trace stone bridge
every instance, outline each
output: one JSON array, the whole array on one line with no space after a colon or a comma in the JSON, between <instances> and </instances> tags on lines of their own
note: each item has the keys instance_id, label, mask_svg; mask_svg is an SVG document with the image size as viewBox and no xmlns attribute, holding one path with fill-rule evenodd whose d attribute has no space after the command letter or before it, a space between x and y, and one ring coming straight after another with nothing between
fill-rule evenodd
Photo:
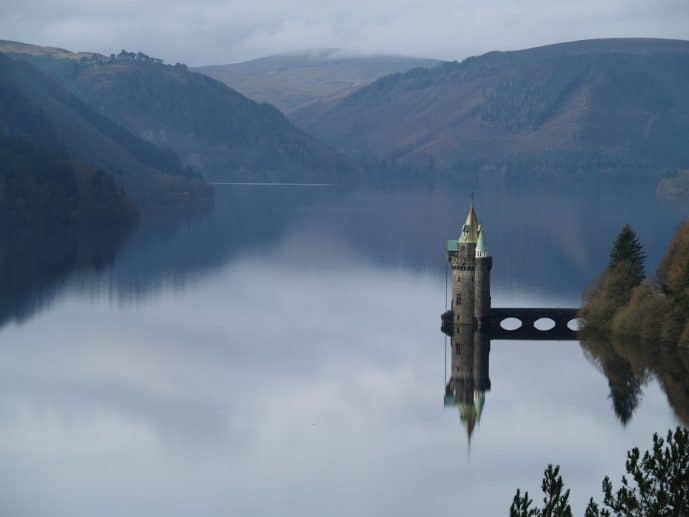
<instances>
[{"instance_id":1,"label":"stone bridge","mask_svg":"<svg viewBox=\"0 0 689 517\"><path fill-rule=\"evenodd\" d=\"M514 339L535 340L576 340L577 318L578 309L574 308L492 308L489 325L492 339L505 339L510 340ZM508 318L513 318L522 323L518 327L512 330L506 329L503 325ZM551 320L542 322L551 324L551 328L541 330L534 325L540 319Z\"/></svg>"},{"instance_id":2,"label":"stone bridge","mask_svg":"<svg viewBox=\"0 0 689 517\"><path fill-rule=\"evenodd\" d=\"M484 327L490 335L490 339L499 340L577 340L577 308L491 308L490 316ZM442 331L451 335L453 322L452 311L447 311L442 317ZM505 328L508 319L516 319L518 324L514 329ZM534 324L542 319L545 326L540 329Z\"/></svg>"}]
</instances>

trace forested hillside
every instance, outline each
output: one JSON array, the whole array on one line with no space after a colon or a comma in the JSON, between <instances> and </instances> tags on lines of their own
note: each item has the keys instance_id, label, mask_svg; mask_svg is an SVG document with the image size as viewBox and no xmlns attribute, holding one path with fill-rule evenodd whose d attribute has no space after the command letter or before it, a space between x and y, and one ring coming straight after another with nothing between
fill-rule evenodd
<instances>
[{"instance_id":1,"label":"forested hillside","mask_svg":"<svg viewBox=\"0 0 689 517\"><path fill-rule=\"evenodd\" d=\"M116 181L136 202L143 203L169 201L207 193L207 188L201 179L188 169L184 168L175 153L145 141L90 108L31 65L0 55L0 130L7 136L23 139L40 149L67 154L70 158L111 174Z\"/></svg>"},{"instance_id":2,"label":"forested hillside","mask_svg":"<svg viewBox=\"0 0 689 517\"><path fill-rule=\"evenodd\" d=\"M168 65L142 54L124 52L109 57L91 54L77 58L68 53L56 55L48 49L42 53L40 47L11 43L11 56L32 63L93 109L116 122L146 141L172 149L179 154L186 166L191 167L214 179L250 179L332 181L346 181L356 172L346 159L295 127L274 107L252 101L218 81L191 71L184 65Z\"/></svg>"},{"instance_id":3,"label":"forested hillside","mask_svg":"<svg viewBox=\"0 0 689 517\"><path fill-rule=\"evenodd\" d=\"M6 136L0 133L0 231L0 239L10 238L30 231L36 238L57 231L70 231L77 228L104 231L126 227L133 222L136 212L122 190L106 172L72 160L67 155L42 149L21 138Z\"/></svg>"},{"instance_id":4,"label":"forested hillside","mask_svg":"<svg viewBox=\"0 0 689 517\"><path fill-rule=\"evenodd\" d=\"M689 42L672 40L612 39L566 43L513 52L493 52L459 62L387 76L341 99L312 105L292 115L298 125L351 157L367 162L371 170L387 170L391 175L403 171L454 177L480 173L521 177L642 176L660 177L668 168L687 168L689 156Z\"/></svg>"},{"instance_id":5,"label":"forested hillside","mask_svg":"<svg viewBox=\"0 0 689 517\"><path fill-rule=\"evenodd\" d=\"M72 231L76 229L121 229L130 225L136 216L136 210L111 175L93 165L76 159L68 153L64 140L49 120L45 107L35 107L20 91L15 78L25 72L32 78L31 70L22 70L27 65L21 65L18 71L15 63L0 54L0 166L0 239L14 238L28 233L39 239L52 232Z\"/></svg>"}]
</instances>

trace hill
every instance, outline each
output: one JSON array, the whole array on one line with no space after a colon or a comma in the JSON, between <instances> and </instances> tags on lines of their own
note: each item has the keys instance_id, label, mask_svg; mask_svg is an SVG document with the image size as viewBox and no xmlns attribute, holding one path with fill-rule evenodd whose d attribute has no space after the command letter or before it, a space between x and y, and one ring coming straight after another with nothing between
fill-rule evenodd
<instances>
[{"instance_id":1,"label":"hill","mask_svg":"<svg viewBox=\"0 0 689 517\"><path fill-rule=\"evenodd\" d=\"M50 121L55 105L44 98L25 97L18 89L24 79L35 80L37 90L43 85L51 90L42 94L48 98L60 88L27 65L13 62L0 54L0 326L11 320L21 322L53 295L60 282L76 267L105 267L126 238L136 219L137 211L125 193L110 174L92 164L73 157L66 149L71 134L66 134L66 142ZM73 123L78 117L73 112L69 118ZM70 106L61 106L68 113ZM90 140L98 144L98 137Z\"/></svg>"},{"instance_id":2,"label":"hill","mask_svg":"<svg viewBox=\"0 0 689 517\"><path fill-rule=\"evenodd\" d=\"M395 173L406 170L421 174L438 173L454 177L488 171L503 175L568 175L644 173L657 177L668 168L685 168L689 162L689 41L641 39L610 39L573 42L511 52L493 52L466 60L387 76L342 98L314 104L295 112L291 118L302 128L349 155L368 163L370 168Z\"/></svg>"},{"instance_id":3,"label":"hill","mask_svg":"<svg viewBox=\"0 0 689 517\"><path fill-rule=\"evenodd\" d=\"M85 166L76 167L85 170L95 168L112 174L132 198L139 202L167 201L207 189L201 180L192 176L184 170L175 154L140 139L90 108L31 65L16 61L0 53L0 132L8 137L21 140L36 147L40 151L67 155L67 160L77 160ZM23 146L10 143L6 147L12 154Z\"/></svg>"},{"instance_id":4,"label":"hill","mask_svg":"<svg viewBox=\"0 0 689 517\"><path fill-rule=\"evenodd\" d=\"M10 50L12 57L34 64L86 104L148 142L176 150L185 164L201 171L209 178L225 180L230 179L320 181L344 181L356 172L346 159L295 127L274 107L252 101L218 81L191 71L184 65L168 65L140 53L123 52L109 57L90 53L79 58L68 53L56 55L54 50L23 44L0 42L0 50Z\"/></svg>"},{"instance_id":5,"label":"hill","mask_svg":"<svg viewBox=\"0 0 689 517\"><path fill-rule=\"evenodd\" d=\"M288 114L316 101L342 96L385 75L406 71L419 67L430 67L441 63L435 60L400 56L379 55L363 56L347 55L336 49L330 49L315 52L274 55L258 59L232 64L198 67L195 70L221 81L250 98L264 102L269 102Z\"/></svg>"}]
</instances>

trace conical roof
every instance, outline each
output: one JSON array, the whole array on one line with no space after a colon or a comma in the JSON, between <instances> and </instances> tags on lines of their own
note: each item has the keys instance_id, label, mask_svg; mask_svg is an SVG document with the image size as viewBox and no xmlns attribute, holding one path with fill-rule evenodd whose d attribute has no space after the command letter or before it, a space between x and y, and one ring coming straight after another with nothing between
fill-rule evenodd
<instances>
[{"instance_id":1,"label":"conical roof","mask_svg":"<svg viewBox=\"0 0 689 517\"><path fill-rule=\"evenodd\" d=\"M485 231L482 225L479 225L479 229L476 250L476 257L484 257L488 256L487 246L485 234Z\"/></svg>"},{"instance_id":2,"label":"conical roof","mask_svg":"<svg viewBox=\"0 0 689 517\"><path fill-rule=\"evenodd\" d=\"M478 238L478 227L479 229L478 219L472 203L464 225L462 228L461 234L459 240L459 244L469 244L476 243Z\"/></svg>"}]
</instances>

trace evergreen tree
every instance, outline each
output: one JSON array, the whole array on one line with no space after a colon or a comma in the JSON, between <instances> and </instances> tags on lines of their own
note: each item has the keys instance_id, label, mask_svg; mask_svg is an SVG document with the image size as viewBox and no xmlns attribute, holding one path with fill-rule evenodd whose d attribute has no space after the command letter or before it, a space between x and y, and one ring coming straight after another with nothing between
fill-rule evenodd
<instances>
[{"instance_id":1,"label":"evergreen tree","mask_svg":"<svg viewBox=\"0 0 689 517\"><path fill-rule=\"evenodd\" d=\"M619 265L626 262L632 265L631 271L634 285L638 285L645 277L645 269L644 262L646 257L643 248L636 235L629 225L625 225L614 242L613 248L610 252L610 258L609 269L614 269Z\"/></svg>"},{"instance_id":2,"label":"evergreen tree","mask_svg":"<svg viewBox=\"0 0 689 517\"><path fill-rule=\"evenodd\" d=\"M689 431L678 427L674 432L668 431L666 440L654 434L652 451L646 451L642 457L637 447L627 453L626 469L633 483L623 476L621 488L614 493L610 479L606 476L602 483L604 495L603 505L607 508L599 511L597 505L591 500L586 515L591 517L604 516L689 516Z\"/></svg>"},{"instance_id":3,"label":"evergreen tree","mask_svg":"<svg viewBox=\"0 0 689 517\"><path fill-rule=\"evenodd\" d=\"M566 490L563 494L564 484L562 478L559 474L559 466L548 465L545 471L541 486L544 496L542 509L530 507L533 502L530 498L527 491L522 497L518 488L510 510L510 517L572 517L572 512L568 501L570 491Z\"/></svg>"},{"instance_id":4,"label":"evergreen tree","mask_svg":"<svg viewBox=\"0 0 689 517\"><path fill-rule=\"evenodd\" d=\"M689 430L677 426L675 431L669 431L665 440L654 433L652 449L641 455L637 447L627 453L626 469L630 479L623 475L621 488L614 492L610 479L606 476L602 483L603 495L602 507L591 498L585 512L585 517L620 517L673 516L680 517L689 515ZM572 516L571 509L568 502L569 490L563 492L564 484L559 473L559 467L549 465L545 471L542 486L544 496L544 508L531 508L533 502L526 492L523 497L518 489L510 508L510 517Z\"/></svg>"}]
</instances>

